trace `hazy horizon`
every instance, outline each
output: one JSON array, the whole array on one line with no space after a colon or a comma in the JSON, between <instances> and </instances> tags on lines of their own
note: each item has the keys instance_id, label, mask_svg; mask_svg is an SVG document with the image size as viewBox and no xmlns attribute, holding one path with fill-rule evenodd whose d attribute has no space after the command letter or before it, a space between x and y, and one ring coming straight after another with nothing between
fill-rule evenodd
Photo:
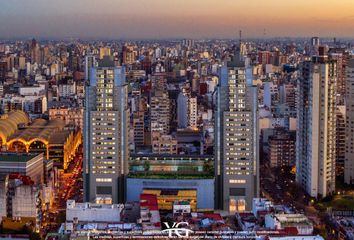
<instances>
[{"instance_id":1,"label":"hazy horizon","mask_svg":"<svg viewBox=\"0 0 354 240\"><path fill-rule=\"evenodd\" d=\"M49 0L0 0L1 7L0 12L0 39L23 38L36 37L52 39L60 38L105 39L166 39L193 38L197 39L206 38L222 39L238 37L238 31L242 29L244 38L302 37L318 36L325 37L350 38L354 37L354 0L311 0L284 1L272 0L265 1L259 0L221 0L217 1L207 0L182 0L174 1L152 0L122 0L118 1L110 0L63 0L59 1Z\"/></svg>"}]
</instances>

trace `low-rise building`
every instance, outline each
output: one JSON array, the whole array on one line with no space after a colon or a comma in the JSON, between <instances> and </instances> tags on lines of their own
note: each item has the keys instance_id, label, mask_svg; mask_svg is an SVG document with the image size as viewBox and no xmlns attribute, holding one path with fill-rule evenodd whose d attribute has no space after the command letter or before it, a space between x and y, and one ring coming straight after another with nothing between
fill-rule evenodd
<instances>
[{"instance_id":1,"label":"low-rise building","mask_svg":"<svg viewBox=\"0 0 354 240\"><path fill-rule=\"evenodd\" d=\"M152 140L152 149L153 153L164 154L177 154L177 141L173 136L169 135L162 135Z\"/></svg>"},{"instance_id":2,"label":"low-rise building","mask_svg":"<svg viewBox=\"0 0 354 240\"><path fill-rule=\"evenodd\" d=\"M6 222L5 226L6 225L11 225L12 219L17 219L17 221L21 223L20 225L24 227L29 222L38 229L41 217L41 205L40 190L38 186L34 184L30 177L17 174L10 174L5 177L1 177L0 182L0 201L1 205L0 210L2 221Z\"/></svg>"},{"instance_id":3,"label":"low-rise building","mask_svg":"<svg viewBox=\"0 0 354 240\"><path fill-rule=\"evenodd\" d=\"M179 215L190 214L192 209L191 210L191 205L189 201L181 201L175 200L173 203L173 215Z\"/></svg>"},{"instance_id":4,"label":"low-rise building","mask_svg":"<svg viewBox=\"0 0 354 240\"><path fill-rule=\"evenodd\" d=\"M263 212L267 212L270 213L273 209L273 203L269 200L265 198L255 198L253 199L252 208L252 213L258 218L260 214L258 213L262 213L263 216Z\"/></svg>"},{"instance_id":5,"label":"low-rise building","mask_svg":"<svg viewBox=\"0 0 354 240\"><path fill-rule=\"evenodd\" d=\"M74 200L68 200L66 210L66 223L92 222L120 222L120 218L122 210L123 210L124 206L123 204L99 204L84 202L86 203L78 203Z\"/></svg>"},{"instance_id":6,"label":"low-rise building","mask_svg":"<svg viewBox=\"0 0 354 240\"><path fill-rule=\"evenodd\" d=\"M297 228L298 234L301 235L312 235L314 230L313 225L310 221L305 215L301 214L270 214L265 216L265 227L270 229L277 230L283 229L286 228L293 227Z\"/></svg>"},{"instance_id":7,"label":"low-rise building","mask_svg":"<svg viewBox=\"0 0 354 240\"><path fill-rule=\"evenodd\" d=\"M161 223L159 210L156 195L152 194L141 194L140 197L140 218L138 221L142 226L143 231L154 230L160 230L161 228Z\"/></svg>"},{"instance_id":8,"label":"low-rise building","mask_svg":"<svg viewBox=\"0 0 354 240\"><path fill-rule=\"evenodd\" d=\"M64 120L66 125L73 125L78 127L83 130L83 112L84 112L83 108L79 108L61 107L53 107L48 110L49 116L49 120L60 119Z\"/></svg>"},{"instance_id":9,"label":"low-rise building","mask_svg":"<svg viewBox=\"0 0 354 240\"><path fill-rule=\"evenodd\" d=\"M44 172L43 162L44 160L43 153L12 153L4 152L0 154L0 175L5 176L12 173L18 173L22 175L30 177L34 182L35 184L39 184L43 182Z\"/></svg>"}]
</instances>

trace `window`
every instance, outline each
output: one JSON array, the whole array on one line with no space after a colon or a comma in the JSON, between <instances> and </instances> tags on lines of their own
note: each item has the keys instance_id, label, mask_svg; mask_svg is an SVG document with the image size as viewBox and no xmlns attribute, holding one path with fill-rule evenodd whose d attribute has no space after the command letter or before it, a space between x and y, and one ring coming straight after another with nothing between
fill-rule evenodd
<instances>
[{"instance_id":1,"label":"window","mask_svg":"<svg viewBox=\"0 0 354 240\"><path fill-rule=\"evenodd\" d=\"M96 182L112 182L112 178L96 178Z\"/></svg>"},{"instance_id":2,"label":"window","mask_svg":"<svg viewBox=\"0 0 354 240\"><path fill-rule=\"evenodd\" d=\"M96 194L108 195L112 195L112 187L106 186L97 186L96 189Z\"/></svg>"},{"instance_id":3,"label":"window","mask_svg":"<svg viewBox=\"0 0 354 240\"><path fill-rule=\"evenodd\" d=\"M242 179L231 179L230 178L229 183L236 184L245 184L246 182L246 180Z\"/></svg>"}]
</instances>

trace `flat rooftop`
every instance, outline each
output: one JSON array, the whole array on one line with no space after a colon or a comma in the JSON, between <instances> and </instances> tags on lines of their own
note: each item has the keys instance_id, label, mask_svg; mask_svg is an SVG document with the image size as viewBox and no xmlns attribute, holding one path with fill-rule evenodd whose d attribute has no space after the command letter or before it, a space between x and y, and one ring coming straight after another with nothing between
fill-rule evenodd
<instances>
[{"instance_id":1,"label":"flat rooftop","mask_svg":"<svg viewBox=\"0 0 354 240\"><path fill-rule=\"evenodd\" d=\"M23 162L24 163L29 161L40 154L36 153L0 153L0 162L19 162L19 163Z\"/></svg>"}]
</instances>

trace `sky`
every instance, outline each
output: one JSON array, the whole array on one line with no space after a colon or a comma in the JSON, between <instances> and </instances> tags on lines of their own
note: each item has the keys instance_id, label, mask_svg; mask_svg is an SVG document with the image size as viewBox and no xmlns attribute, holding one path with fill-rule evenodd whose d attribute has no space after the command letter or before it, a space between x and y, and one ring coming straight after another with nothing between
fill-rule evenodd
<instances>
[{"instance_id":1,"label":"sky","mask_svg":"<svg viewBox=\"0 0 354 240\"><path fill-rule=\"evenodd\" d=\"M33 37L46 38L69 38L136 39L187 38L238 38L238 33L241 29L244 38L281 37L308 37L312 36L329 37L354 37L354 0L0 0L0 39Z\"/></svg>"}]
</instances>

